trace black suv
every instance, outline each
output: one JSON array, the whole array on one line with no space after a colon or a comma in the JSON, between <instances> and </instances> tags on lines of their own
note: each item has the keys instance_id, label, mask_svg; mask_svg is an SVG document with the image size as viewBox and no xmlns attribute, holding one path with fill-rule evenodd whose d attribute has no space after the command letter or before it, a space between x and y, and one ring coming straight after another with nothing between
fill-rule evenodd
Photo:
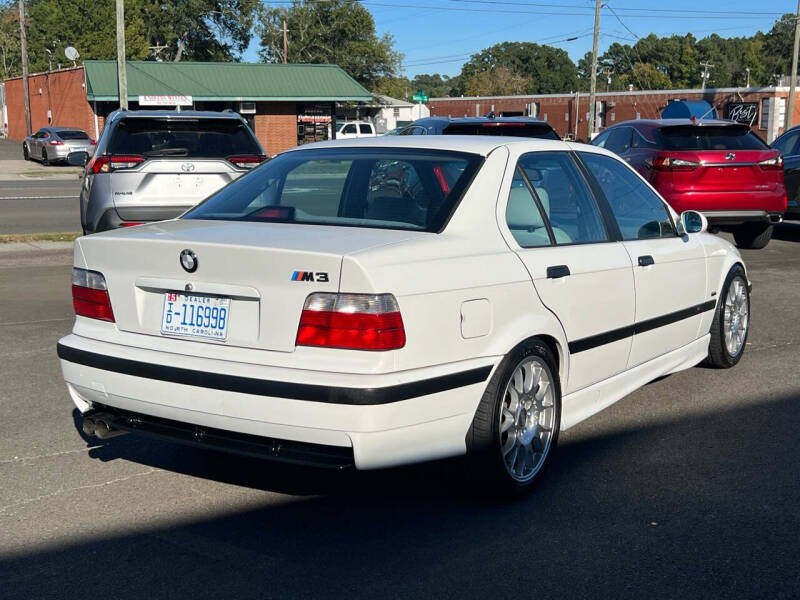
<instances>
[{"instance_id":1,"label":"black suv","mask_svg":"<svg viewBox=\"0 0 800 600\"><path fill-rule=\"evenodd\" d=\"M547 122L528 117L494 117L490 115L485 117L467 117L461 118L439 117L431 117L419 119L397 132L397 135L473 135L510 136L559 140L560 138L553 128Z\"/></svg>"}]
</instances>

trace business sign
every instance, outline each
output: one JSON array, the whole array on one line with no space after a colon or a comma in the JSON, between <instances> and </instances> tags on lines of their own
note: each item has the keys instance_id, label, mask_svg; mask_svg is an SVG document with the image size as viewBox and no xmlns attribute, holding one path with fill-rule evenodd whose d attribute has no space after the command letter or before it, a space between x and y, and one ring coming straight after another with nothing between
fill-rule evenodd
<instances>
[{"instance_id":1,"label":"business sign","mask_svg":"<svg viewBox=\"0 0 800 600\"><path fill-rule=\"evenodd\" d=\"M757 120L758 116L758 102L730 102L726 105L725 112L725 118L750 125L754 124Z\"/></svg>"},{"instance_id":2,"label":"business sign","mask_svg":"<svg viewBox=\"0 0 800 600\"><path fill-rule=\"evenodd\" d=\"M193 106L193 97L184 95L138 95L138 102L140 106Z\"/></svg>"}]
</instances>

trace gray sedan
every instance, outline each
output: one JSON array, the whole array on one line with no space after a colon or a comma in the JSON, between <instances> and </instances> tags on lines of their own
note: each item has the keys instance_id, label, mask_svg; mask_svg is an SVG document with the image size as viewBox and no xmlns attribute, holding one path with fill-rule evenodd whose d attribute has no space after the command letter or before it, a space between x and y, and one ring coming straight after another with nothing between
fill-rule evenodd
<instances>
[{"instance_id":1,"label":"gray sedan","mask_svg":"<svg viewBox=\"0 0 800 600\"><path fill-rule=\"evenodd\" d=\"M35 160L40 161L45 165L58 162L66 162L69 152L86 151L90 157L94 154L96 142L85 132L76 128L51 126L42 128L32 135L25 138L23 142L23 155L25 160Z\"/></svg>"}]
</instances>

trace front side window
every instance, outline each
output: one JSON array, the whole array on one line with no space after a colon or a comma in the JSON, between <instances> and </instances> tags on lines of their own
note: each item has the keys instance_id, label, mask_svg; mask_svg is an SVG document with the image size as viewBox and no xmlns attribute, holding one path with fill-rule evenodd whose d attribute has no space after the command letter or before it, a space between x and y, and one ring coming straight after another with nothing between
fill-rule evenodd
<instances>
[{"instance_id":1,"label":"front side window","mask_svg":"<svg viewBox=\"0 0 800 600\"><path fill-rule=\"evenodd\" d=\"M613 129L607 130L601 133L594 138L591 142L591 144L602 148L605 148L610 136L614 131Z\"/></svg>"},{"instance_id":2,"label":"front side window","mask_svg":"<svg viewBox=\"0 0 800 600\"><path fill-rule=\"evenodd\" d=\"M510 193L506 216L509 227L520 245L525 246L517 236L521 236L528 240L541 234L535 211L526 208L529 220L527 232L515 231L512 226L527 225L523 220L512 218L524 205L520 182L527 188L529 194L538 201L536 207L544 213L543 223L549 225L549 232L555 244L572 244L608 241L608 237L598 208L585 182L568 153L562 152L534 152L522 156L518 162L514 183Z\"/></svg>"},{"instance_id":3,"label":"front side window","mask_svg":"<svg viewBox=\"0 0 800 600\"><path fill-rule=\"evenodd\" d=\"M350 125L345 125L341 131L344 134L356 134L356 125L354 124L348 124Z\"/></svg>"},{"instance_id":4,"label":"front side window","mask_svg":"<svg viewBox=\"0 0 800 600\"><path fill-rule=\"evenodd\" d=\"M676 232L669 213L660 197L655 193L633 172L618 160L607 156L591 153L580 153L580 156L600 186L611 208L622 234L623 240L632 240L649 239L675 236Z\"/></svg>"},{"instance_id":5,"label":"front side window","mask_svg":"<svg viewBox=\"0 0 800 600\"><path fill-rule=\"evenodd\" d=\"M336 148L287 152L233 182L184 215L188 219L199 219L331 225L428 231L439 231L451 214L482 161L480 156L466 153L403 149Z\"/></svg>"}]
</instances>

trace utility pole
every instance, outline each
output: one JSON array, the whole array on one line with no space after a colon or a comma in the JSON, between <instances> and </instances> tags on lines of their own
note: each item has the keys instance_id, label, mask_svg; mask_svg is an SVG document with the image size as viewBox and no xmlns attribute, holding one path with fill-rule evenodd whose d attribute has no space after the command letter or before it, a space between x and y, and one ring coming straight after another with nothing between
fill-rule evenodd
<instances>
[{"instance_id":1,"label":"utility pole","mask_svg":"<svg viewBox=\"0 0 800 600\"><path fill-rule=\"evenodd\" d=\"M26 136L30 136L32 132L30 104L28 73L28 64L27 43L25 25L25 10L23 0L18 0L19 10L20 37L21 47L21 54L24 103L26 122Z\"/></svg>"},{"instance_id":2,"label":"utility pole","mask_svg":"<svg viewBox=\"0 0 800 600\"><path fill-rule=\"evenodd\" d=\"M124 0L116 0L116 31L117 53L118 86L119 104L121 110L128 110L127 78L126 73L125 38L124 7Z\"/></svg>"},{"instance_id":3,"label":"utility pole","mask_svg":"<svg viewBox=\"0 0 800 600\"><path fill-rule=\"evenodd\" d=\"M796 86L797 74L798 51L800 48L800 0L798 2L798 9L795 21L795 31L793 51L791 79L788 105L786 115L785 130L789 129L793 123L794 99Z\"/></svg>"},{"instance_id":4,"label":"utility pole","mask_svg":"<svg viewBox=\"0 0 800 600\"><path fill-rule=\"evenodd\" d=\"M283 21L283 63L286 64L287 62L288 45L287 30L287 24L285 18Z\"/></svg>"},{"instance_id":5,"label":"utility pole","mask_svg":"<svg viewBox=\"0 0 800 600\"><path fill-rule=\"evenodd\" d=\"M590 88L589 111L589 117L587 138L587 142L592 141L592 136L595 130L596 110L595 106L596 102L596 80L597 72L598 50L599 25L600 19L601 0L596 0L592 57Z\"/></svg>"},{"instance_id":6,"label":"utility pole","mask_svg":"<svg viewBox=\"0 0 800 600\"><path fill-rule=\"evenodd\" d=\"M707 61L699 64L704 67L704 71L701 73L702 81L702 90L705 90L706 86L706 83L710 76L709 69L715 66Z\"/></svg>"}]
</instances>

